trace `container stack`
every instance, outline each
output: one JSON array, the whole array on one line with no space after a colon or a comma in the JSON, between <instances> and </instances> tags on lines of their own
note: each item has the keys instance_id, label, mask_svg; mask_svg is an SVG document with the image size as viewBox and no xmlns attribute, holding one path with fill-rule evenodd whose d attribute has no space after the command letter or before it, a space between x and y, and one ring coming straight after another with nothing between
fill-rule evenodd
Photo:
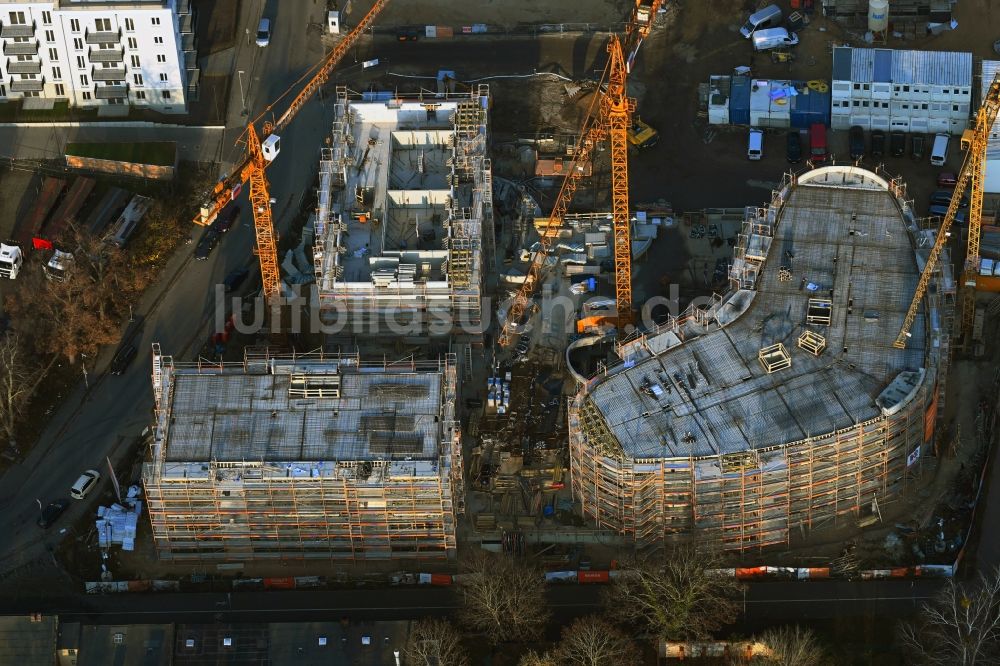
<instances>
[{"instance_id":1,"label":"container stack","mask_svg":"<svg viewBox=\"0 0 1000 666\"><path fill-rule=\"evenodd\" d=\"M733 125L750 125L750 102L751 78L744 76L735 76L731 78L730 86L729 111L729 123Z\"/></svg>"},{"instance_id":2,"label":"container stack","mask_svg":"<svg viewBox=\"0 0 1000 666\"><path fill-rule=\"evenodd\" d=\"M733 77L727 76L710 76L708 103L708 110L709 124L714 125L725 125L730 123L730 113L729 106L731 81Z\"/></svg>"},{"instance_id":3,"label":"container stack","mask_svg":"<svg viewBox=\"0 0 1000 666\"><path fill-rule=\"evenodd\" d=\"M709 124L722 124L723 107L728 111L728 124L767 128L794 128L805 129L815 123L830 124L831 100L828 83L824 81L805 81L753 79L743 76L720 77L714 75L711 79L709 101ZM728 94L723 94L724 85L728 85ZM723 85L720 79L729 79Z\"/></svg>"}]
</instances>

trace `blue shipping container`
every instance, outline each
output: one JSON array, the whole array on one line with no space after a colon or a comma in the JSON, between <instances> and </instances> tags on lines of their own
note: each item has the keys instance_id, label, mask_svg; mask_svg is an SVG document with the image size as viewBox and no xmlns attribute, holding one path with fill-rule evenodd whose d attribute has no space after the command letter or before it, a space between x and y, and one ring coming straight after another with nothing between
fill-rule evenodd
<instances>
[{"instance_id":1,"label":"blue shipping container","mask_svg":"<svg viewBox=\"0 0 1000 666\"><path fill-rule=\"evenodd\" d=\"M394 92L390 91L364 91L362 94L362 101L367 102L389 101L393 99Z\"/></svg>"},{"instance_id":2,"label":"blue shipping container","mask_svg":"<svg viewBox=\"0 0 1000 666\"><path fill-rule=\"evenodd\" d=\"M750 125L750 77L742 76L733 76L731 80L729 107L729 116L730 124L737 125Z\"/></svg>"},{"instance_id":3,"label":"blue shipping container","mask_svg":"<svg viewBox=\"0 0 1000 666\"><path fill-rule=\"evenodd\" d=\"M804 82L794 82L799 93L792 101L791 116L791 125L796 128L805 129L816 122L829 126L831 110L831 96L829 92L819 92L808 88Z\"/></svg>"}]
</instances>

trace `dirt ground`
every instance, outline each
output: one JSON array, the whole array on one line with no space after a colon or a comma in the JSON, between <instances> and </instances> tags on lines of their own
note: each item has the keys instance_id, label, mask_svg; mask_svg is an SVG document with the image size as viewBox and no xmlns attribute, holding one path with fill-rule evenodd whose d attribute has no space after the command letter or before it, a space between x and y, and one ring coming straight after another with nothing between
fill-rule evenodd
<instances>
[{"instance_id":1,"label":"dirt ground","mask_svg":"<svg viewBox=\"0 0 1000 666\"><path fill-rule=\"evenodd\" d=\"M441 25L455 25L479 23L509 27L526 23L539 23L584 22L608 24L621 21L627 14L633 3L628 0L574 0L570 3L562 2L540 2L536 0L468 0L441 2L437 0L394 0L383 11L378 20L379 26L432 24Z\"/></svg>"}]
</instances>

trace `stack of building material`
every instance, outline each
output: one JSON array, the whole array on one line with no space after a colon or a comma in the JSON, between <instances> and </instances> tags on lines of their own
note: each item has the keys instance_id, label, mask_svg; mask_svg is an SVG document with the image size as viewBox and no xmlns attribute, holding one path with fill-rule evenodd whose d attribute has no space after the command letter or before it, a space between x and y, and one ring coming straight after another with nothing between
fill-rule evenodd
<instances>
[{"instance_id":1,"label":"stack of building material","mask_svg":"<svg viewBox=\"0 0 1000 666\"><path fill-rule=\"evenodd\" d=\"M125 500L126 507L117 503L107 507L101 505L98 509L98 517L96 523L99 545L102 549L107 549L114 545L121 546L122 550L130 551L134 550L138 519L141 514L142 502L133 498Z\"/></svg>"},{"instance_id":2,"label":"stack of building material","mask_svg":"<svg viewBox=\"0 0 1000 666\"><path fill-rule=\"evenodd\" d=\"M488 397L487 406L489 411L494 412L500 415L506 414L509 410L510 400L510 388L511 374L508 370L504 377L494 376L488 378Z\"/></svg>"}]
</instances>

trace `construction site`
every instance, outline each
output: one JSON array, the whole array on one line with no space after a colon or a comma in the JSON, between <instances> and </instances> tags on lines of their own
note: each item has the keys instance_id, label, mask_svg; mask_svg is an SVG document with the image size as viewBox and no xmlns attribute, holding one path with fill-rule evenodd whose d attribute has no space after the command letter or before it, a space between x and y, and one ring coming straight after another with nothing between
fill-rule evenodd
<instances>
[{"instance_id":1,"label":"construction site","mask_svg":"<svg viewBox=\"0 0 1000 666\"><path fill-rule=\"evenodd\" d=\"M356 356L315 354L283 357L247 355L243 363L211 365L177 363L154 348L153 378L156 412L154 439L142 473L156 552L163 561L208 560L326 559L353 560L452 558L456 551L456 518L464 512L460 431L455 415L455 358L399 363L366 363Z\"/></svg>"},{"instance_id":2,"label":"construction site","mask_svg":"<svg viewBox=\"0 0 1000 666\"><path fill-rule=\"evenodd\" d=\"M911 245L930 247L905 204L903 186L858 167L824 167L787 180L766 208L748 208L730 272L731 290L651 330L615 345L620 362L585 382L572 400L569 416L573 496L599 527L609 528L642 546L690 534L737 550L789 543L794 536L872 515L899 495L920 469L921 454L931 441L946 374L947 344L956 283L948 270L936 277L929 317L919 315L903 350L892 346L920 274Z\"/></svg>"},{"instance_id":3,"label":"construction site","mask_svg":"<svg viewBox=\"0 0 1000 666\"><path fill-rule=\"evenodd\" d=\"M484 244L494 242L491 167L487 156L489 91L485 84L466 94L459 93L382 97L381 101L350 99L346 88L339 88L330 145L322 150L315 226L314 269L323 324L350 334L391 335L418 342L447 335L474 337L480 335Z\"/></svg>"}]
</instances>

